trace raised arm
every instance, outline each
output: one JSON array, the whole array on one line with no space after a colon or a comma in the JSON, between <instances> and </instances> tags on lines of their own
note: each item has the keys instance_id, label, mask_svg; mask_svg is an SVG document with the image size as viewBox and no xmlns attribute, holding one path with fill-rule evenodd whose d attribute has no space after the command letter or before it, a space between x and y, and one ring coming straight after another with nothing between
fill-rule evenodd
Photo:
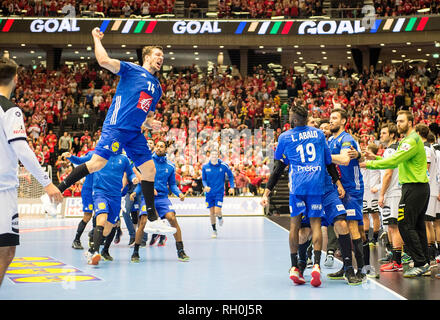
<instances>
[{"instance_id":1,"label":"raised arm","mask_svg":"<svg viewBox=\"0 0 440 320\"><path fill-rule=\"evenodd\" d=\"M104 33L102 33L98 27L97 27L92 30L92 34L94 42L95 48L95 56L99 65L115 74L119 72L120 68L120 62L119 60L110 58L107 53L101 42L102 38L104 37Z\"/></svg>"}]
</instances>

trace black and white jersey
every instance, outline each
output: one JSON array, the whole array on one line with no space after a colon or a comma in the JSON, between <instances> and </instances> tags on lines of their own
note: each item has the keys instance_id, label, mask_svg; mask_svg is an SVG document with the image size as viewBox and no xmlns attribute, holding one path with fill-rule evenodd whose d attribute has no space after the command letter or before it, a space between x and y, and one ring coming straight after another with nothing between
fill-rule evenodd
<instances>
[{"instance_id":1,"label":"black and white jersey","mask_svg":"<svg viewBox=\"0 0 440 320\"><path fill-rule=\"evenodd\" d=\"M401 185L399 184L398 175L398 168L394 168L393 172L389 186L386 192L385 193L385 198L394 197L400 197L401 195ZM390 157L396 152L398 145L398 143L394 143L386 148L384 152L383 157L385 159ZM383 182L383 178L386 171L387 170L381 170L381 182Z\"/></svg>"},{"instance_id":2,"label":"black and white jersey","mask_svg":"<svg viewBox=\"0 0 440 320\"><path fill-rule=\"evenodd\" d=\"M10 143L16 140L27 140L27 138L22 111L13 103L5 97L0 95L0 125L1 129L0 136L0 191L17 188L19 184L18 175L18 160L17 156L12 148Z\"/></svg>"},{"instance_id":3,"label":"black and white jersey","mask_svg":"<svg viewBox=\"0 0 440 320\"><path fill-rule=\"evenodd\" d=\"M430 189L430 195L433 196L437 196L439 193L438 172L438 162L435 148L430 144L427 142L424 143L427 161L430 165L428 170L428 174Z\"/></svg>"}]
</instances>

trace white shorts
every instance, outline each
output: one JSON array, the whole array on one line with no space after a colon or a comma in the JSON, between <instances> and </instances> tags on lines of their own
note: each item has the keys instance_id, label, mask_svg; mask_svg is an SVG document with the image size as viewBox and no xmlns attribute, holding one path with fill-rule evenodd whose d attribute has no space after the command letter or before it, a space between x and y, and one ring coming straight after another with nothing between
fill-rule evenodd
<instances>
[{"instance_id":1,"label":"white shorts","mask_svg":"<svg viewBox=\"0 0 440 320\"><path fill-rule=\"evenodd\" d=\"M395 222L397 222L398 214L400 199L402 197L386 197L384 201L384 206L381 211L382 212L382 216L383 224L385 225L389 225L390 219L395 219Z\"/></svg>"},{"instance_id":2,"label":"white shorts","mask_svg":"<svg viewBox=\"0 0 440 320\"><path fill-rule=\"evenodd\" d=\"M0 201L2 208L0 215L0 247L15 246L19 245L19 220L18 216L17 193L17 189L10 189L8 190L0 191Z\"/></svg>"},{"instance_id":3,"label":"white shorts","mask_svg":"<svg viewBox=\"0 0 440 320\"><path fill-rule=\"evenodd\" d=\"M377 213L379 212L378 199L370 193L366 193L364 194L363 205L363 214L368 214Z\"/></svg>"},{"instance_id":4,"label":"white shorts","mask_svg":"<svg viewBox=\"0 0 440 320\"><path fill-rule=\"evenodd\" d=\"M426 215L435 219L437 211L437 210L439 207L438 200L436 196L430 196L429 202L427 210L425 214Z\"/></svg>"}]
</instances>

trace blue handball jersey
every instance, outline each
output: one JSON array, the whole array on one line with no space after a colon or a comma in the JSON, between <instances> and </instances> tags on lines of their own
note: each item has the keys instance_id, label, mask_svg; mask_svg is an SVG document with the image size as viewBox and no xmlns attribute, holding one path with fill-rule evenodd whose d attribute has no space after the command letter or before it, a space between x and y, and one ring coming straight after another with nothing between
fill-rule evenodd
<instances>
[{"instance_id":1,"label":"blue handball jersey","mask_svg":"<svg viewBox=\"0 0 440 320\"><path fill-rule=\"evenodd\" d=\"M332 162L330 151L326 142L325 137L322 131L313 127L305 126L300 126L287 131L283 133L279 136L278 143L275 153L275 160L280 160L289 166L289 172L290 194L297 195L324 195L324 190L325 177L327 172L326 166Z\"/></svg>"},{"instance_id":2,"label":"blue handball jersey","mask_svg":"<svg viewBox=\"0 0 440 320\"><path fill-rule=\"evenodd\" d=\"M93 195L97 194L102 195L113 197L121 197L122 193L123 181L124 172L127 173L127 178L131 181L135 176L132 170L128 157L122 154L118 154L109 158L107 163L104 168L94 173L93 186Z\"/></svg>"},{"instance_id":3,"label":"blue handball jersey","mask_svg":"<svg viewBox=\"0 0 440 320\"><path fill-rule=\"evenodd\" d=\"M362 196L364 191L363 177L362 176L359 165L359 161L356 159L352 159L348 166L338 166L341 174L341 182L344 188L348 194L353 195L358 195ZM330 150L332 154L339 154L345 149L350 149L352 145L357 151L360 151L358 144L351 135L344 131L337 137L331 136L328 141Z\"/></svg>"},{"instance_id":4,"label":"blue handball jersey","mask_svg":"<svg viewBox=\"0 0 440 320\"><path fill-rule=\"evenodd\" d=\"M71 163L77 165L82 164L88 161L92 158L92 156L94 153L94 151L89 151L88 153L81 157L74 156L72 155L71 157L67 158ZM90 173L92 174L87 175L83 184L82 191L83 193L88 192L92 193L93 183L93 179L94 173Z\"/></svg>"},{"instance_id":5,"label":"blue handball jersey","mask_svg":"<svg viewBox=\"0 0 440 320\"><path fill-rule=\"evenodd\" d=\"M326 169L325 175L324 192L324 194L328 194L327 193L332 191L336 189L337 189L336 185L333 183L332 178Z\"/></svg>"},{"instance_id":6,"label":"blue handball jersey","mask_svg":"<svg viewBox=\"0 0 440 320\"><path fill-rule=\"evenodd\" d=\"M159 101L162 95L162 89L159 81L155 76L151 74L143 67L133 63L120 61L120 69L117 74L120 78L116 91L104 122L104 125L124 130L135 131L139 131L149 112L154 112Z\"/></svg>"},{"instance_id":7,"label":"blue handball jersey","mask_svg":"<svg viewBox=\"0 0 440 320\"><path fill-rule=\"evenodd\" d=\"M227 174L229 179L230 188L235 188L234 177L232 172L228 164L220 159L218 159L218 163L215 165L210 161L202 166L202 183L205 188L207 186L211 188L210 192L205 193L207 196L220 195L224 195L225 187L225 181L226 179L225 174Z\"/></svg>"}]
</instances>

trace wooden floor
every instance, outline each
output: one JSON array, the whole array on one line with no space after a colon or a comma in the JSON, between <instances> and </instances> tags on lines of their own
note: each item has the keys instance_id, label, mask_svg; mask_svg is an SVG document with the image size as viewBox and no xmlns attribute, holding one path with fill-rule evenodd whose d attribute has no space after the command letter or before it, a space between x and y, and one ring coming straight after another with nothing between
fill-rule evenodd
<instances>
[{"instance_id":1,"label":"wooden floor","mask_svg":"<svg viewBox=\"0 0 440 320\"><path fill-rule=\"evenodd\" d=\"M168 239L165 247L147 247L140 250L141 263L131 263L130 259L133 249L128 246L128 235L123 223L124 233L120 243L109 248L114 261L101 262L98 267L87 266L83 250L73 250L71 246L79 219L49 219L38 221L20 221L21 243L17 248L16 258L9 268L0 291L0 300L160 300L245 300L249 301L264 300L296 301L315 300L392 300L434 298L434 285L438 285L440 281L424 279L410 281L418 290L405 285L401 288L381 285L386 281L369 280L358 286L350 286L343 280L329 280L325 275L339 269L342 264L338 260L332 269L322 267L322 285L317 288L310 285L310 268L305 271L306 285L296 286L289 278L290 259L288 243L288 232L283 226L286 219L271 219L260 217L224 217L224 225L219 228L218 239L211 239L211 227L208 217L186 217L178 218L181 227L186 252L192 259L188 262L179 262L177 258L174 238ZM92 226L88 225L82 237L82 245L87 249L87 233ZM396 280L401 286L406 281ZM398 278L398 273L390 276Z\"/></svg>"}]
</instances>

